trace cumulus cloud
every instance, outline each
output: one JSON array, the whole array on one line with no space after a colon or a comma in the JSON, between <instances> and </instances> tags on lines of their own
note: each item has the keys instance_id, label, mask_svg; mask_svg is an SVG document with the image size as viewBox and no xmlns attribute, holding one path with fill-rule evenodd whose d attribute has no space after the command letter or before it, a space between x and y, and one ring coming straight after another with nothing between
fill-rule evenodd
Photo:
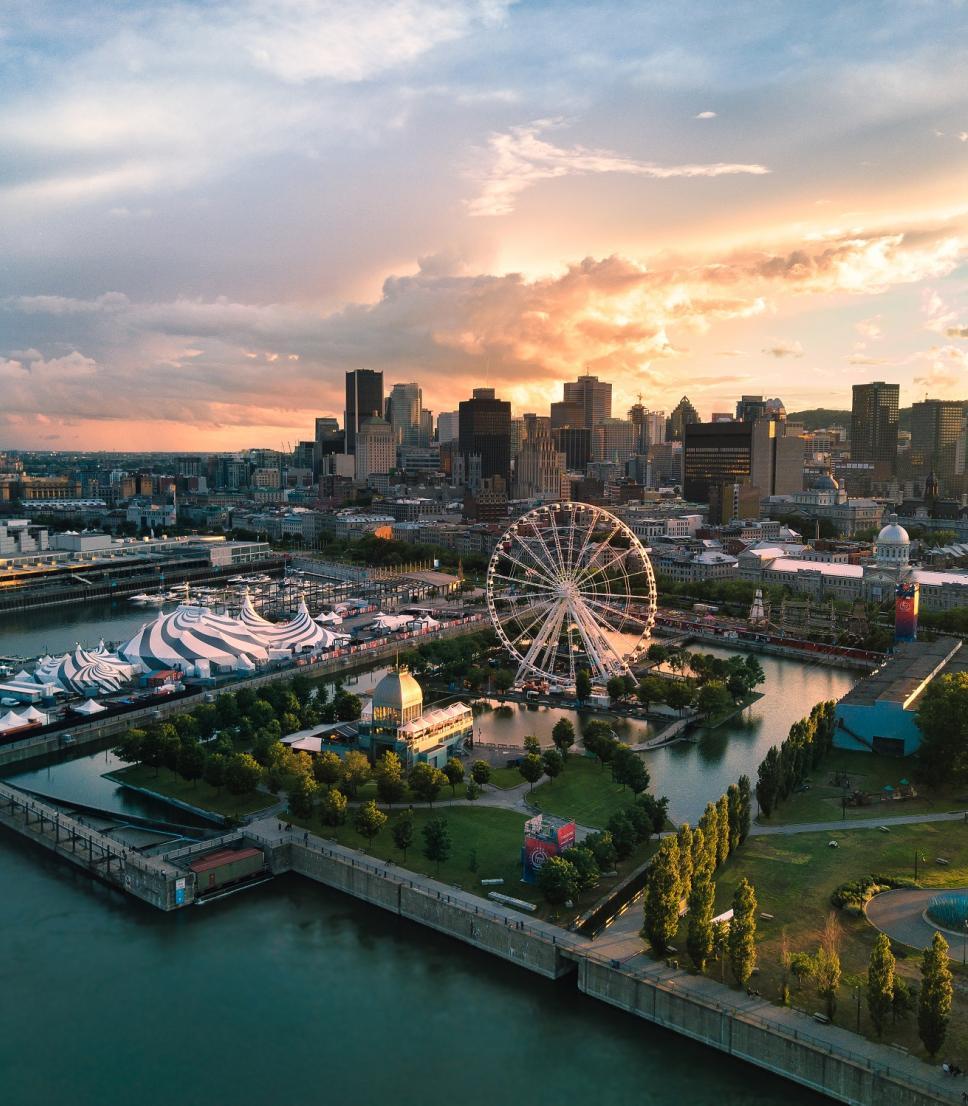
<instances>
[{"instance_id":1,"label":"cumulus cloud","mask_svg":"<svg viewBox=\"0 0 968 1106\"><path fill-rule=\"evenodd\" d=\"M716 118L718 113L714 111L707 110L698 113L693 117L694 119L701 120Z\"/></svg>"},{"instance_id":2,"label":"cumulus cloud","mask_svg":"<svg viewBox=\"0 0 968 1106\"><path fill-rule=\"evenodd\" d=\"M531 280L517 273L471 275L451 258L428 257L417 274L387 278L378 299L327 312L306 304L240 302L227 297L139 302L111 292L88 300L51 296L19 297L0 302L6 320L29 337L32 353L48 350L42 335L54 332L73 352L34 360L10 358L0 378L7 421L43 410L52 418L168 420L207 426L305 426L313 413L342 411L342 372L362 365L381 368L387 379L420 379L430 406L449 410L485 377L520 409L547 401L561 380L572 378L579 366L674 402L682 391L680 364L689 337L775 310L791 297L857 295L951 270L961 255L950 245L950 228L933 233L891 233L785 251L747 250L710 263L651 266L617 255L573 263L561 274ZM800 342L777 341L766 350L773 357L800 357Z\"/></svg>"},{"instance_id":3,"label":"cumulus cloud","mask_svg":"<svg viewBox=\"0 0 968 1106\"><path fill-rule=\"evenodd\" d=\"M795 358L800 358L805 354L802 345L799 341L778 341L760 352L764 353L778 359L790 357Z\"/></svg>"},{"instance_id":4,"label":"cumulus cloud","mask_svg":"<svg viewBox=\"0 0 968 1106\"><path fill-rule=\"evenodd\" d=\"M558 146L541 137L546 131L561 124L560 120L539 120L532 123L491 135L486 148L478 153L477 165L467 173L477 186L477 194L466 202L467 211L472 216L497 216L511 213L520 194L543 181L567 177L617 173L661 180L677 178L714 177L739 174L763 175L771 171L761 164L722 163L663 165L631 159L607 150L576 145L568 147Z\"/></svg>"},{"instance_id":5,"label":"cumulus cloud","mask_svg":"<svg viewBox=\"0 0 968 1106\"><path fill-rule=\"evenodd\" d=\"M960 398L968 382L968 350L950 345L934 347L917 355L915 359L922 367L913 380L927 390Z\"/></svg>"}]
</instances>

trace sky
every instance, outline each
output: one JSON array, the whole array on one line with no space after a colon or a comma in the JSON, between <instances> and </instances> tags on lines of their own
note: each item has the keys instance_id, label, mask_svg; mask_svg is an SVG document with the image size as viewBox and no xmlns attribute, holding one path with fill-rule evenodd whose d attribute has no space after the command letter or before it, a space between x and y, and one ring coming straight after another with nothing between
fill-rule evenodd
<instances>
[{"instance_id":1,"label":"sky","mask_svg":"<svg viewBox=\"0 0 968 1106\"><path fill-rule=\"evenodd\" d=\"M208 450L273 447L311 437L315 415L343 413L343 372L360 366L383 370L385 383L419 381L429 410L449 411L476 386L492 385L517 413L546 410L564 382L587 370L613 382L615 415L637 400L666 412L686 393L703 415L732 409L741 392L780 396L788 408L849 407L852 382L898 381L903 405L928 396L968 399L968 6L960 0L575 3L570 0L209 0L144 4L136 0L7 0L0 10L0 448Z\"/></svg>"}]
</instances>

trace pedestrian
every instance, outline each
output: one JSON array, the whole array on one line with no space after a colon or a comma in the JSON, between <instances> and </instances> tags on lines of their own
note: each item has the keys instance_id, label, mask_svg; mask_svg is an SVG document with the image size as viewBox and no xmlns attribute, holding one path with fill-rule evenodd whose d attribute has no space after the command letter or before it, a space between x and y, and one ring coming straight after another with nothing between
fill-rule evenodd
<instances>
[{"instance_id":1,"label":"pedestrian","mask_svg":"<svg viewBox=\"0 0 968 1106\"><path fill-rule=\"evenodd\" d=\"M309 838L309 834L307 830L304 834L304 843L308 845Z\"/></svg>"}]
</instances>

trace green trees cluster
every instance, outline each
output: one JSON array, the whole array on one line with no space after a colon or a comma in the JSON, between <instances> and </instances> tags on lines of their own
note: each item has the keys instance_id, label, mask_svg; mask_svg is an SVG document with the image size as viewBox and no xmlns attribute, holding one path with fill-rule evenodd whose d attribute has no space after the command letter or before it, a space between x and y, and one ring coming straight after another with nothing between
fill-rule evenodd
<instances>
[{"instance_id":1,"label":"green trees cluster","mask_svg":"<svg viewBox=\"0 0 968 1106\"><path fill-rule=\"evenodd\" d=\"M400 657L416 676L432 675L446 679L470 679L476 689L486 684L488 672L482 665L488 655L497 645L496 635L490 630L482 630L474 633L447 639L434 639L423 643Z\"/></svg>"},{"instance_id":2,"label":"green trees cluster","mask_svg":"<svg viewBox=\"0 0 968 1106\"><path fill-rule=\"evenodd\" d=\"M768 818L779 803L787 798L811 770L817 767L832 746L834 725L834 702L826 701L815 705L808 716L793 724L788 736L780 746L772 746L760 764L757 773L756 795L762 817Z\"/></svg>"},{"instance_id":3,"label":"green trees cluster","mask_svg":"<svg viewBox=\"0 0 968 1106\"><path fill-rule=\"evenodd\" d=\"M917 753L918 776L934 786L945 782L958 785L968 783L968 673L962 672L943 676L930 684L920 702L917 718L922 735L922 742Z\"/></svg>"}]
</instances>

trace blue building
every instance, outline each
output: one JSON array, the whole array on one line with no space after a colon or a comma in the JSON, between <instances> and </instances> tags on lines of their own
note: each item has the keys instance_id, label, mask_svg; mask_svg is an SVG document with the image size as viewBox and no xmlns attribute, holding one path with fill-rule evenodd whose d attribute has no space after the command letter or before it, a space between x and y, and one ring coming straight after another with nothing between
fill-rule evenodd
<instances>
[{"instance_id":1,"label":"blue building","mask_svg":"<svg viewBox=\"0 0 968 1106\"><path fill-rule=\"evenodd\" d=\"M865 751L902 757L911 755L919 747L922 737L917 721L917 711L920 700L929 685L941 675L968 670L968 654L960 641L952 638L942 638L933 642L906 642L898 644L894 653L882 666L858 682L836 705L833 743L835 747L855 751Z\"/></svg>"}]
</instances>

